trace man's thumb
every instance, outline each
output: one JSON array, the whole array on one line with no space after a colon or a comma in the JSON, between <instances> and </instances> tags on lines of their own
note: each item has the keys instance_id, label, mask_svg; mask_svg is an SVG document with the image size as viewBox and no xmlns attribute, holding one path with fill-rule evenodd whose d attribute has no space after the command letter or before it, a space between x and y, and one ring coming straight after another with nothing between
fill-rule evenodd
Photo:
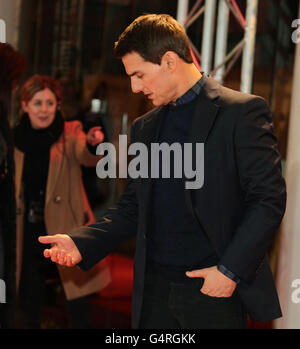
<instances>
[{"instance_id":1,"label":"man's thumb","mask_svg":"<svg viewBox=\"0 0 300 349\"><path fill-rule=\"evenodd\" d=\"M57 242L55 236L39 236L38 239L39 242L43 244L57 243L55 242Z\"/></svg>"},{"instance_id":2,"label":"man's thumb","mask_svg":"<svg viewBox=\"0 0 300 349\"><path fill-rule=\"evenodd\" d=\"M206 276L206 269L201 269L199 270L187 271L186 274L188 277L193 278L198 278L196 277L205 278Z\"/></svg>"}]
</instances>

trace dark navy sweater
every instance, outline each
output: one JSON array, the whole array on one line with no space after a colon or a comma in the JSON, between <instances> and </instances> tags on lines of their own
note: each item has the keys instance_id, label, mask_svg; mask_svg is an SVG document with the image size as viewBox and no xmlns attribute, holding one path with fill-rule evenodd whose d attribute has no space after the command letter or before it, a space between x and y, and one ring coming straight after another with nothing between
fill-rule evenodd
<instances>
[{"instance_id":1,"label":"dark navy sweater","mask_svg":"<svg viewBox=\"0 0 300 349\"><path fill-rule=\"evenodd\" d=\"M171 152L170 162L171 178L161 178L162 159L161 155L159 160L160 178L152 180L152 202L148 247L148 264L150 267L154 265L162 270L172 279L188 279L185 275L185 271L207 267L217 264L218 259L206 235L202 230L196 219L187 207L185 193L185 178L173 178L174 172L174 157ZM187 142L187 138L196 103L197 98L193 98L190 102L176 106L171 104L165 107L165 114L162 123L159 135L159 144L164 142L171 144L176 142L182 144L182 155L183 153L183 145ZM182 167L184 162L182 159Z\"/></svg>"}]
</instances>

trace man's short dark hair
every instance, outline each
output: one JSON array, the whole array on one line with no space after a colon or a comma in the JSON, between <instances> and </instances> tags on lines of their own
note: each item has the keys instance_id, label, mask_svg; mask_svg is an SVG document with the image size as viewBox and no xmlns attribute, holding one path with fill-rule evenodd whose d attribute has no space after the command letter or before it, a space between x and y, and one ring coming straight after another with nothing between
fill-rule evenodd
<instances>
[{"instance_id":1,"label":"man's short dark hair","mask_svg":"<svg viewBox=\"0 0 300 349\"><path fill-rule=\"evenodd\" d=\"M190 43L183 27L172 17L166 14L147 14L137 18L126 28L115 43L114 52L115 57L120 58L124 57L127 53L136 52L145 60L159 65L163 56L167 51L173 51L182 59L187 63L193 63L193 61L190 50Z\"/></svg>"}]
</instances>

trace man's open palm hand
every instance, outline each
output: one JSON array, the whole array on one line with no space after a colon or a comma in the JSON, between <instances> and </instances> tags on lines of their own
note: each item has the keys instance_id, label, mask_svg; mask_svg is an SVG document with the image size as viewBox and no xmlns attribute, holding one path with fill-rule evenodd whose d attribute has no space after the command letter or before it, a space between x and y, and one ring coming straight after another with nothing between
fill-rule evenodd
<instances>
[{"instance_id":1,"label":"man's open palm hand","mask_svg":"<svg viewBox=\"0 0 300 349\"><path fill-rule=\"evenodd\" d=\"M60 265L65 266L72 267L79 263L82 259L82 257L74 242L68 235L64 234L59 234L51 236L40 236L38 239L40 243L47 244L52 244L53 246L49 249L44 249L44 256L47 258L51 258L52 261Z\"/></svg>"}]
</instances>

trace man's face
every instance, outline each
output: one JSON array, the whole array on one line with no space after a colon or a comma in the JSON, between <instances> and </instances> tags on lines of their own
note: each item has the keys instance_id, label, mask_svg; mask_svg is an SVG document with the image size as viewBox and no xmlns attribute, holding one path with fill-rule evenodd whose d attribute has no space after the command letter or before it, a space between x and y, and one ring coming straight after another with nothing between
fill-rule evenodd
<instances>
[{"instance_id":1,"label":"man's face","mask_svg":"<svg viewBox=\"0 0 300 349\"><path fill-rule=\"evenodd\" d=\"M136 93L143 92L152 102L154 106L167 105L170 101L174 100L175 94L175 90L172 85L172 77L166 61L162 59L161 65L156 64L146 61L136 52L132 52L125 55L122 59L127 75L129 75L131 79L131 87L133 92Z\"/></svg>"}]
</instances>

